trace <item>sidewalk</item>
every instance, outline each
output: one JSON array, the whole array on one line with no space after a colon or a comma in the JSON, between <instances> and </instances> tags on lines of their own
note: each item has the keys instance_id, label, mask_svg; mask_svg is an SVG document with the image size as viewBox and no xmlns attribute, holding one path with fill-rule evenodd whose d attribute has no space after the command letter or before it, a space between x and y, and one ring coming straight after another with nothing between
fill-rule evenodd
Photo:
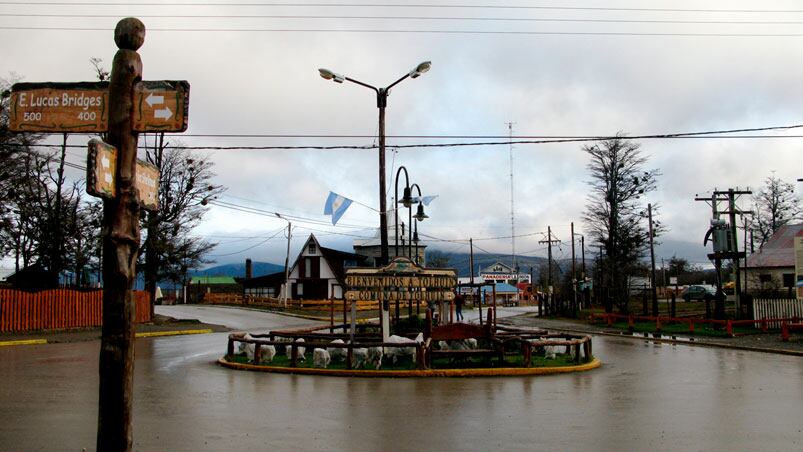
<instances>
[{"instance_id":1,"label":"sidewalk","mask_svg":"<svg viewBox=\"0 0 803 452\"><path fill-rule=\"evenodd\" d=\"M64 330L48 330L17 333L0 333L0 346L41 344L46 343L63 343L100 340L102 333L101 327ZM135 325L137 338L194 334L230 331L224 326L202 323L196 320L175 319L156 314L153 322Z\"/></svg>"},{"instance_id":2,"label":"sidewalk","mask_svg":"<svg viewBox=\"0 0 803 452\"><path fill-rule=\"evenodd\" d=\"M740 336L731 338L687 335L680 334L655 336L644 333L631 333L602 324L592 324L586 321L564 319L542 318L533 313L498 320L499 323L522 327L536 327L551 330L563 331L596 335L602 335L639 340L657 341L681 344L720 347L761 352L803 356L803 336L794 334L790 342L782 342L778 332Z\"/></svg>"}]
</instances>

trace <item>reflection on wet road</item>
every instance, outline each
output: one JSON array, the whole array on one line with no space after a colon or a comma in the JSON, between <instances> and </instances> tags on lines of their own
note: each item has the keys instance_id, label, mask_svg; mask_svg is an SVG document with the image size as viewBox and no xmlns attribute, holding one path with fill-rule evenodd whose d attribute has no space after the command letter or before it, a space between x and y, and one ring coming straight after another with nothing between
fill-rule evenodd
<instances>
[{"instance_id":1,"label":"reflection on wet road","mask_svg":"<svg viewBox=\"0 0 803 452\"><path fill-rule=\"evenodd\" d=\"M247 448L293 450L800 450L803 446L803 358L681 345L658 344L617 338L595 337L594 352L605 362L602 368L586 373L528 378L428 379L368 379L278 375L228 370L212 364L225 350L226 334L139 339L136 352L134 434L136 450L241 450ZM97 359L99 341L82 343L0 348L0 450L94 450L97 406ZM283 323L308 324L305 320L247 313L253 328L274 328Z\"/></svg>"}]
</instances>

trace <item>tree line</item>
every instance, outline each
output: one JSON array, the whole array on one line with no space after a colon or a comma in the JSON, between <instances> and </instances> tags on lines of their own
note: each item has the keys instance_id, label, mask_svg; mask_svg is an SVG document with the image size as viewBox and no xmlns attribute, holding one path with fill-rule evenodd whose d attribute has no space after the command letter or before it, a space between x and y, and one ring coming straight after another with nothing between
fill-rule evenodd
<instances>
[{"instance_id":1,"label":"tree line","mask_svg":"<svg viewBox=\"0 0 803 452\"><path fill-rule=\"evenodd\" d=\"M626 312L628 301L628 276L648 274L645 260L649 255L649 230L645 220L646 202L645 195L657 189L658 169L647 169L648 159L641 151L640 145L621 136L583 147L590 160L588 167L590 177L586 208L583 218L586 232L599 252L593 263L595 288L598 298L610 309L614 307ZM776 231L786 224L803 218L800 200L795 196L793 185L773 175L765 178L763 187L753 193L751 200L752 214L748 216L746 224L738 225L749 229L747 249L753 250L765 244ZM675 256L669 262L667 270L671 276L682 275L690 281L712 277L712 273L689 264L686 259ZM657 238L666 232L666 227L658 221L653 222L653 239ZM658 217L660 206L653 205L653 216ZM571 291L571 281L567 285Z\"/></svg>"}]
</instances>

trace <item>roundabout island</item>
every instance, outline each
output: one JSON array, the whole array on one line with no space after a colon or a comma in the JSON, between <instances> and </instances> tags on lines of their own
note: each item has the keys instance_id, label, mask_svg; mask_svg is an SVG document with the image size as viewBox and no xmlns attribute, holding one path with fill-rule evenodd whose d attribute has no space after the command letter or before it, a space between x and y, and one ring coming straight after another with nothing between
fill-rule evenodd
<instances>
[{"instance_id":1,"label":"roundabout island","mask_svg":"<svg viewBox=\"0 0 803 452\"><path fill-rule=\"evenodd\" d=\"M397 257L386 266L379 268L350 268L346 270L346 292L342 324L299 329L272 331L266 334L233 333L229 335L226 353L217 363L231 369L315 375L375 377L451 377L540 375L591 370L602 364L593 357L591 336L549 332L545 330L497 325L495 295L484 322L480 314L479 324L454 322L453 312L457 279L454 269L424 269L405 257ZM357 304L361 300L375 300L381 306L378 322L357 324L356 319ZM408 312L406 320L400 317L400 303L406 304ZM396 303L394 321L390 322L390 303ZM347 321L347 301L351 301L351 320ZM419 313L422 306L426 307L423 318Z\"/></svg>"},{"instance_id":2,"label":"roundabout island","mask_svg":"<svg viewBox=\"0 0 803 452\"><path fill-rule=\"evenodd\" d=\"M408 328L406 333L393 334L383 341L380 325L372 324L326 326L302 329L272 331L266 334L233 333L229 335L226 355L218 360L218 364L229 369L310 375L349 377L471 377L532 376L587 371L599 367L602 363L592 355L591 336L549 332L541 329L516 328L494 324L494 310L490 307L484 325L461 323L433 325L431 310L427 310L423 331L417 332Z\"/></svg>"}]
</instances>

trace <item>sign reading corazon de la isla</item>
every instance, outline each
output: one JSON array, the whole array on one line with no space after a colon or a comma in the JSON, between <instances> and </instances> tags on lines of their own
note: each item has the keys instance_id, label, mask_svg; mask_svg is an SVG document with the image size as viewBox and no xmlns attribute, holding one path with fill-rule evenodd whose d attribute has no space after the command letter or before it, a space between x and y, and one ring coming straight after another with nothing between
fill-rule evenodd
<instances>
[{"instance_id":1,"label":"sign reading corazon de la isla","mask_svg":"<svg viewBox=\"0 0 803 452\"><path fill-rule=\"evenodd\" d=\"M354 300L404 301L406 300L435 302L452 300L457 282L456 272L452 269L428 269L417 266L407 258L396 258L388 266L381 268L350 268L346 270L347 299Z\"/></svg>"},{"instance_id":2,"label":"sign reading corazon de la isla","mask_svg":"<svg viewBox=\"0 0 803 452\"><path fill-rule=\"evenodd\" d=\"M12 86L9 110L9 130L16 132L46 132L59 133L82 132L105 132L109 131L108 116L108 82L48 83L18 83ZM186 130L188 121L189 95L189 83L185 81L142 81L135 86L133 102L132 128L138 132L182 132Z\"/></svg>"},{"instance_id":3,"label":"sign reading corazon de la isla","mask_svg":"<svg viewBox=\"0 0 803 452\"><path fill-rule=\"evenodd\" d=\"M93 196L111 199L117 197L115 180L117 160L117 149L99 139L91 139L88 146L87 165L87 193ZM158 167L138 159L137 163L135 184L137 189L137 195L139 203L144 209L152 211L158 210L158 193L160 174Z\"/></svg>"}]
</instances>

